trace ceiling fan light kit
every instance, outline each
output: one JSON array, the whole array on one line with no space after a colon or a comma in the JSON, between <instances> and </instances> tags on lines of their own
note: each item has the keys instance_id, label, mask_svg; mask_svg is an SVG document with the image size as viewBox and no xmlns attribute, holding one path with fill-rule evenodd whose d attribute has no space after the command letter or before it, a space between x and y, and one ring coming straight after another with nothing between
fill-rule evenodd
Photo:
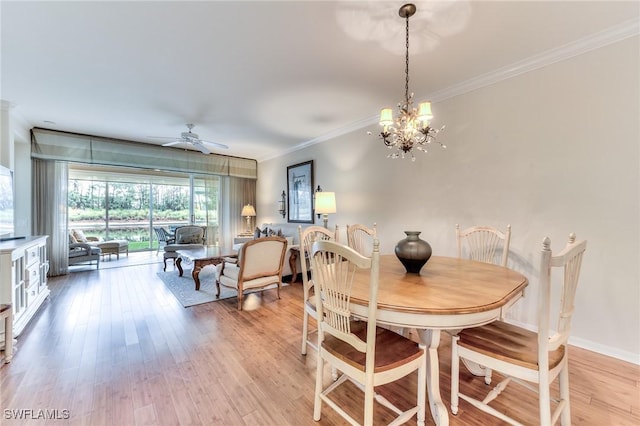
<instances>
[{"instance_id":1,"label":"ceiling fan light kit","mask_svg":"<svg viewBox=\"0 0 640 426\"><path fill-rule=\"evenodd\" d=\"M211 152L207 145L209 145L213 148L224 149L228 149L228 146L223 144L202 140L200 139L198 134L192 132L193 127L194 129L194 124L190 123L187 123L186 126L188 130L187 132L181 132L180 138L166 137L153 137L156 139L174 139L170 142L161 145L166 147L173 146L183 143L192 145L194 147L204 154L210 154Z\"/></svg>"}]
</instances>

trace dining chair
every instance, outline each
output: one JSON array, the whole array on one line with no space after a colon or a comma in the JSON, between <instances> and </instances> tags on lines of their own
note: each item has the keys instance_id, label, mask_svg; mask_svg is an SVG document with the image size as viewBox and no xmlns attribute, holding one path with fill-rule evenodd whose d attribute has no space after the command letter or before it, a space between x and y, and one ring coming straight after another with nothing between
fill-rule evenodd
<instances>
[{"instance_id":1,"label":"dining chair","mask_svg":"<svg viewBox=\"0 0 640 426\"><path fill-rule=\"evenodd\" d=\"M570 234L568 243L562 251L554 256L550 248L551 244L549 237L544 238L541 255L538 306L538 327L536 332L501 321L497 321L480 327L465 329L452 339L451 412L457 415L460 398L480 409L512 425L521 425L518 421L489 405L512 381L539 393L539 425L552 425L560 418L561 424L566 426L571 424L567 343L569 338L571 321L574 310L574 302L586 241L576 241L576 234ZM479 364L501 373L505 378L489 392L482 401L460 392L459 359ZM552 398L550 385L559 376L559 398ZM553 268L562 269L562 276L552 280ZM557 312L557 324L551 324L551 312ZM551 405L552 400L556 405L554 411ZM559 289L551 289L557 284Z\"/></svg>"},{"instance_id":2,"label":"dining chair","mask_svg":"<svg viewBox=\"0 0 640 426\"><path fill-rule=\"evenodd\" d=\"M361 224L347 225L346 229L348 246L353 248L361 254L368 256L372 250L372 240L377 237L376 223L374 223L372 228L370 228L365 225Z\"/></svg>"},{"instance_id":3,"label":"dining chair","mask_svg":"<svg viewBox=\"0 0 640 426\"><path fill-rule=\"evenodd\" d=\"M321 419L322 403L326 404L352 424L361 424L339 404L353 405L353 398L341 401L337 397L330 398L329 394L348 380L355 384L364 391L363 425L373 425L374 399L394 412L396 416L392 424L402 424L417 414L417 425L424 425L425 419L426 367L426 347L385 328L377 327L377 303L380 261L379 241L374 239L371 257L363 256L352 248L333 241L316 241L312 247L311 258L316 289L315 294L318 318L318 355L313 417L316 422ZM375 387L396 381L410 374L417 370L416 405L409 408L394 406L390 401L375 392ZM364 320L354 321L350 309L350 301L355 272L362 269L369 269L369 301L367 315ZM341 373L340 377L325 388L324 371L325 362Z\"/></svg>"},{"instance_id":4,"label":"dining chair","mask_svg":"<svg viewBox=\"0 0 640 426\"><path fill-rule=\"evenodd\" d=\"M493 227L487 226L474 226L460 231L460 226L456 223L456 230L457 252L458 258L463 258L463 246L466 246L467 257L471 259L487 263L497 264L506 267L508 258L511 233L511 226L507 224L507 228L505 232ZM496 252L502 243L502 254L500 263L497 263Z\"/></svg>"},{"instance_id":5,"label":"dining chair","mask_svg":"<svg viewBox=\"0 0 640 426\"><path fill-rule=\"evenodd\" d=\"M312 244L317 241L324 240L338 241L339 237L339 228L337 224L334 233L321 226L314 226L303 228L298 226L299 239L300 243L300 255L303 286L303 302L304 306L303 317L303 329L301 354L306 356L307 350L307 345L310 345L317 350L315 342L309 340L309 318L310 316L317 321L317 316L315 303L313 278L309 276L310 274L311 263L309 261Z\"/></svg>"},{"instance_id":6,"label":"dining chair","mask_svg":"<svg viewBox=\"0 0 640 426\"><path fill-rule=\"evenodd\" d=\"M282 272L287 243L285 238L277 236L271 236L245 242L242 246L238 255L237 263L224 261L217 275L216 283L217 291L216 297L220 296L220 285L237 290L238 310L242 310L243 296L246 290L264 289L276 284L278 300L280 298L280 290L282 283Z\"/></svg>"}]
</instances>

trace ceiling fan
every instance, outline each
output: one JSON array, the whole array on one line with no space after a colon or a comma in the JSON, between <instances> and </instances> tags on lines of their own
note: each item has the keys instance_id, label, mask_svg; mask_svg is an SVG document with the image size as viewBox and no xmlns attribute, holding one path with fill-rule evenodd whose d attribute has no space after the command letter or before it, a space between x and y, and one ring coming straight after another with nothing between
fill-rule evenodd
<instances>
[{"instance_id":1,"label":"ceiling fan","mask_svg":"<svg viewBox=\"0 0 640 426\"><path fill-rule=\"evenodd\" d=\"M188 123L186 125L188 129L187 133L183 131L179 137L152 137L156 139L171 139L173 140L161 146L173 146L181 144L189 144L196 148L204 154L210 154L211 152L207 146L211 147L211 148L228 149L228 146L223 144L203 140L199 139L199 135L192 132L194 124Z\"/></svg>"}]
</instances>

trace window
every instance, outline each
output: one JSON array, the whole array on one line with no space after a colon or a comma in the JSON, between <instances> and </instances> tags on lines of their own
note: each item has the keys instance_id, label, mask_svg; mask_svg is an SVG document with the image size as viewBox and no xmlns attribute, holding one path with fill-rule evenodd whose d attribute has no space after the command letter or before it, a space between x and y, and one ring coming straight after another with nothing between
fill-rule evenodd
<instances>
[{"instance_id":1,"label":"window","mask_svg":"<svg viewBox=\"0 0 640 426\"><path fill-rule=\"evenodd\" d=\"M218 216L218 198L219 178L215 176L198 176L180 173L89 165L70 164L68 201L69 213L69 229L80 229L88 236L100 237L105 240L128 239L130 251L135 251L156 249L158 243L152 227L161 226L169 230L181 225L192 224L207 226L207 238L209 244L215 244L217 240Z\"/></svg>"}]
</instances>

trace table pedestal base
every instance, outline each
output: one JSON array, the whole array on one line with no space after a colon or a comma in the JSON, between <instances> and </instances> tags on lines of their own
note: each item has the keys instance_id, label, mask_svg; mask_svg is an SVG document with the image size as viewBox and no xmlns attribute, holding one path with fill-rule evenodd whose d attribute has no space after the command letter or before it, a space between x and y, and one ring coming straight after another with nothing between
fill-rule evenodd
<instances>
[{"instance_id":1,"label":"table pedestal base","mask_svg":"<svg viewBox=\"0 0 640 426\"><path fill-rule=\"evenodd\" d=\"M448 411L441 398L439 384L439 361L437 352L440 340L441 330L437 329L417 329L418 334L421 342L427 346L427 388L431 414L436 425L449 425Z\"/></svg>"}]
</instances>

